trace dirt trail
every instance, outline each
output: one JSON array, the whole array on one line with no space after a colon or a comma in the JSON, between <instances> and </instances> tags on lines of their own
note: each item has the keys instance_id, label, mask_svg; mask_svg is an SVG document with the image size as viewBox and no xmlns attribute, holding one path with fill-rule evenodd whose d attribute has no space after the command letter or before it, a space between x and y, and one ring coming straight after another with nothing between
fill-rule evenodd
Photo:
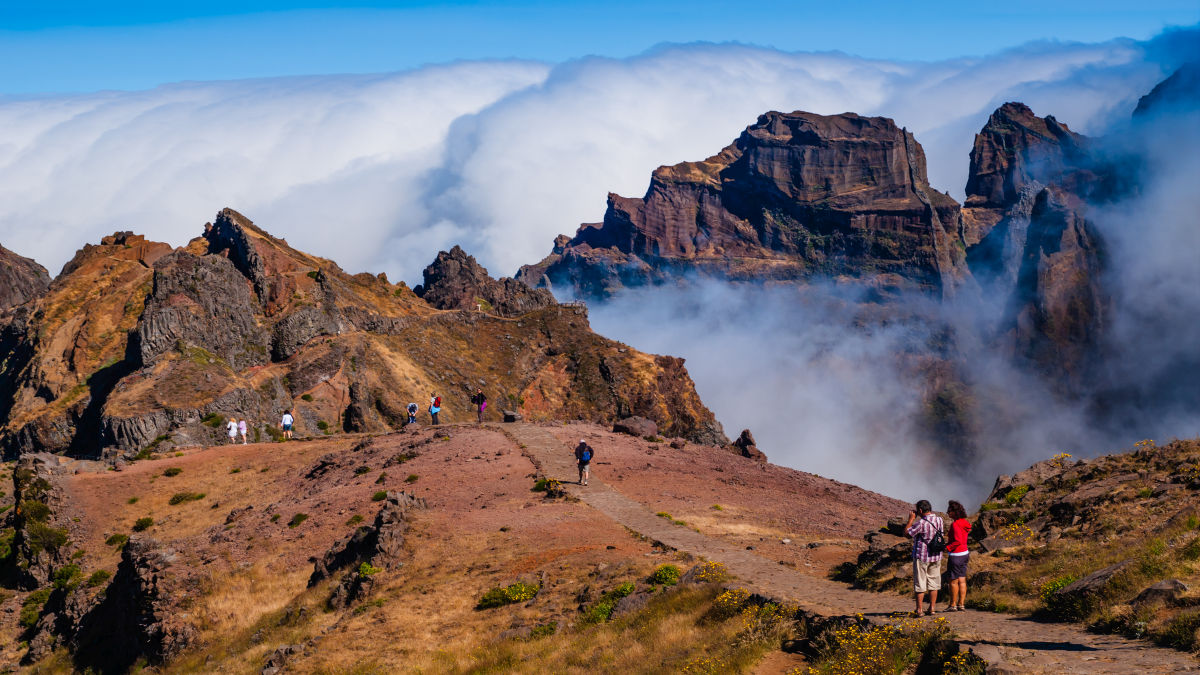
<instances>
[{"instance_id":1,"label":"dirt trail","mask_svg":"<svg viewBox=\"0 0 1200 675\"><path fill-rule=\"evenodd\" d=\"M578 475L572 449L541 427L525 424L503 426L544 475L562 481L569 492L624 526L673 548L725 564L744 586L764 595L795 603L805 610L826 615L862 614L880 618L911 610L911 600L893 595L857 591L835 582L807 576L745 550L734 547L658 517L638 503L616 491L594 472L587 487L576 485ZM992 665L988 673L1156 673L1200 672L1200 662L1187 654L1120 637L1087 633L1072 625L1035 622L1021 617L968 610L941 614L949 620L959 640Z\"/></svg>"}]
</instances>

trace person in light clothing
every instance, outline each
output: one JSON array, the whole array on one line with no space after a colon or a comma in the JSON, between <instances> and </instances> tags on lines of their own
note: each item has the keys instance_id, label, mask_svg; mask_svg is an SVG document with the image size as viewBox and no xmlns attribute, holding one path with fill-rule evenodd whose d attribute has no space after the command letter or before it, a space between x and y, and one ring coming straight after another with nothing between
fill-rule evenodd
<instances>
[{"instance_id":1,"label":"person in light clothing","mask_svg":"<svg viewBox=\"0 0 1200 675\"><path fill-rule=\"evenodd\" d=\"M292 439L292 431L294 423L294 418L290 410L284 413L281 420L281 427L284 433L285 438L289 440Z\"/></svg>"},{"instance_id":2,"label":"person in light clothing","mask_svg":"<svg viewBox=\"0 0 1200 675\"><path fill-rule=\"evenodd\" d=\"M246 420L243 419L238 421L238 431L242 441L243 445L247 444L248 425Z\"/></svg>"},{"instance_id":3,"label":"person in light clothing","mask_svg":"<svg viewBox=\"0 0 1200 675\"><path fill-rule=\"evenodd\" d=\"M238 424L236 419L230 418L226 425L229 441L230 444L235 443L238 431Z\"/></svg>"},{"instance_id":4,"label":"person in light clothing","mask_svg":"<svg viewBox=\"0 0 1200 675\"><path fill-rule=\"evenodd\" d=\"M907 535L913 539L913 552L912 550L914 589L916 606L915 615L922 616L925 595L929 594L930 599L929 610L923 613L929 615L936 613L937 594L941 586L941 577L940 564L942 556L940 551L934 553L929 550L929 546L936 538L940 539L944 528L941 518L932 512L929 500L919 500L910 514L906 528Z\"/></svg>"}]
</instances>

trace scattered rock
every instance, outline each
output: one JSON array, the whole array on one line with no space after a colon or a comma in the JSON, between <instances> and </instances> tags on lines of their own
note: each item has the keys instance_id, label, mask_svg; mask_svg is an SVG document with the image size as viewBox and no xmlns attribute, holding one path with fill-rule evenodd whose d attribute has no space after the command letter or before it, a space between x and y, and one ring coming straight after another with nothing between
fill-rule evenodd
<instances>
[{"instance_id":1,"label":"scattered rock","mask_svg":"<svg viewBox=\"0 0 1200 675\"><path fill-rule=\"evenodd\" d=\"M502 414L503 414L503 422L508 423L514 423L523 421L522 415L514 411L508 410L504 410Z\"/></svg>"},{"instance_id":2,"label":"scattered rock","mask_svg":"<svg viewBox=\"0 0 1200 675\"><path fill-rule=\"evenodd\" d=\"M627 615L637 612L644 608L652 596L652 594L647 592L639 592L627 596L619 600L614 607L611 617L615 619Z\"/></svg>"},{"instance_id":3,"label":"scattered rock","mask_svg":"<svg viewBox=\"0 0 1200 675\"><path fill-rule=\"evenodd\" d=\"M1156 583L1143 590L1134 600L1132 604L1139 604L1160 601L1167 604L1173 604L1177 603L1181 595L1189 590L1188 586L1178 579L1168 579Z\"/></svg>"},{"instance_id":4,"label":"scattered rock","mask_svg":"<svg viewBox=\"0 0 1200 675\"><path fill-rule=\"evenodd\" d=\"M648 436L656 436L658 433L658 428L656 423L643 417L637 416L632 416L623 419L615 423L612 430L617 433L622 433L641 438Z\"/></svg>"}]
</instances>

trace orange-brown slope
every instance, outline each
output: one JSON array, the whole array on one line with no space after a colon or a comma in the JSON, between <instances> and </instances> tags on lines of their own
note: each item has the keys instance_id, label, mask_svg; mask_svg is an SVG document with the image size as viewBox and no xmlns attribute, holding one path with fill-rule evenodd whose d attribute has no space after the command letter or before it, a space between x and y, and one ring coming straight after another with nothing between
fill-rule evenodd
<instances>
[{"instance_id":1,"label":"orange-brown slope","mask_svg":"<svg viewBox=\"0 0 1200 675\"><path fill-rule=\"evenodd\" d=\"M204 236L177 250L122 234L81 251L42 299L25 307L3 332L9 351L0 379L14 395L1 412L0 446L8 456L42 450L112 458L155 447L202 445L221 440L226 418L247 419L257 439L273 433L284 410L294 410L300 434L391 430L405 423L404 405L415 401L424 411L432 394L443 397L444 421L470 419L469 397L481 386L490 399L493 420L506 408L535 419L562 418L607 421L630 415L648 416L671 433L719 444L724 441L719 425L700 401L680 359L646 355L591 333L584 308L548 305L512 318L485 311L440 311L382 275L348 275L334 263L295 250L228 208L206 227Z\"/></svg>"}]
</instances>

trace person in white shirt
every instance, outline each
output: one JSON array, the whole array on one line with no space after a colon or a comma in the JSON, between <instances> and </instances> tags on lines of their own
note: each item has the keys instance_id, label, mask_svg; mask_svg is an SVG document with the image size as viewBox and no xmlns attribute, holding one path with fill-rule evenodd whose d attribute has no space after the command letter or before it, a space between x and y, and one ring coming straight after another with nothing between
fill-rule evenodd
<instances>
[{"instance_id":1,"label":"person in white shirt","mask_svg":"<svg viewBox=\"0 0 1200 675\"><path fill-rule=\"evenodd\" d=\"M227 424L227 430L230 443L235 443L238 431L238 424L236 419L231 418Z\"/></svg>"},{"instance_id":2,"label":"person in white shirt","mask_svg":"<svg viewBox=\"0 0 1200 675\"><path fill-rule=\"evenodd\" d=\"M285 436L288 440L292 439L292 430L294 422L294 418L290 410L284 413L281 422L281 426L284 432Z\"/></svg>"}]
</instances>

